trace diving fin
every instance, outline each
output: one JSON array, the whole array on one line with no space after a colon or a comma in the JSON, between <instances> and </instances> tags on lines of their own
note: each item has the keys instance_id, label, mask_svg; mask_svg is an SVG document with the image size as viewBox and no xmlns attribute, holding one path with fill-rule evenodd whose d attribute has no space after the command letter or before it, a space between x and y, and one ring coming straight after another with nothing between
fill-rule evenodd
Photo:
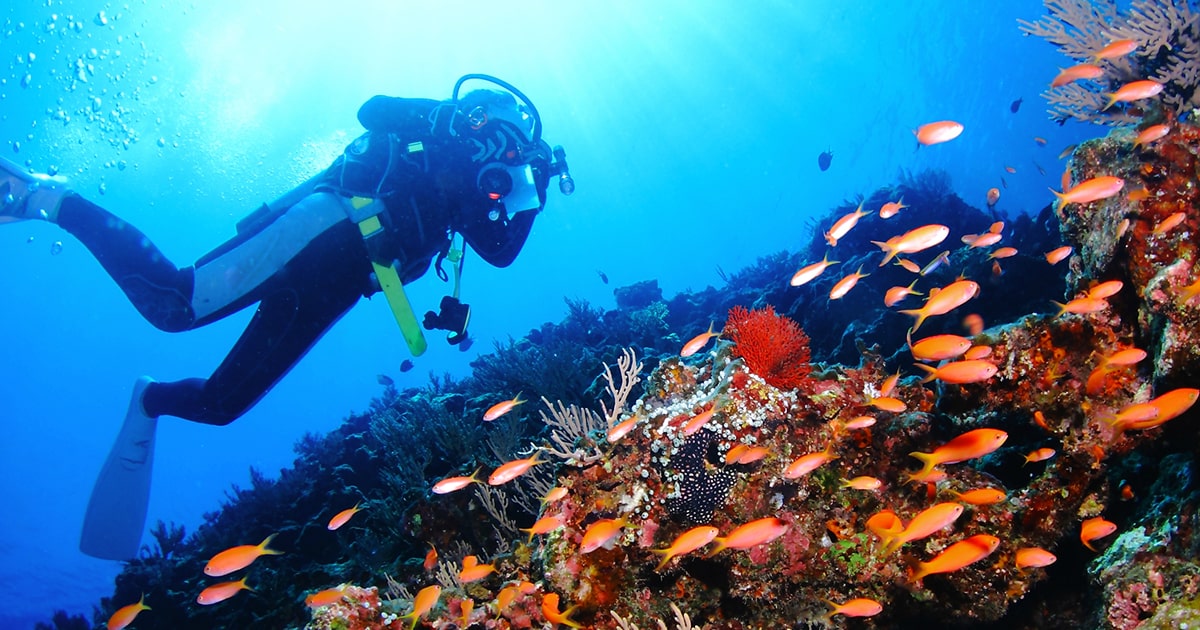
<instances>
[{"instance_id":1,"label":"diving fin","mask_svg":"<svg viewBox=\"0 0 1200 630\"><path fill-rule=\"evenodd\" d=\"M80 542L80 551L92 557L114 560L129 560L137 557L146 520L149 500L157 418L147 416L142 407L142 398L147 387L155 381L143 375L135 383L129 408L123 425L96 481L86 511Z\"/></svg>"}]
</instances>

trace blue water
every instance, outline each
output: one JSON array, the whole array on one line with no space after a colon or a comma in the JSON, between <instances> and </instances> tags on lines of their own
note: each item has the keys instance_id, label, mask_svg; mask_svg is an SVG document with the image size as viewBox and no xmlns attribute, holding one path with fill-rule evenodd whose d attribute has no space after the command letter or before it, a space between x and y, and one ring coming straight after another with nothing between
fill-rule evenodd
<instances>
[{"instance_id":1,"label":"blue water","mask_svg":"<svg viewBox=\"0 0 1200 630\"><path fill-rule=\"evenodd\" d=\"M167 417L161 422L149 523L162 518L193 528L233 484L248 485L250 467L274 475L292 460L292 446L305 432L329 430L381 391L375 375L386 372L402 387L424 385L431 374L465 376L475 354L565 313L564 296L611 308L613 287L654 278L668 295L721 282L718 270L734 271L766 254L808 242L810 220L846 199L896 181L900 170L945 169L961 197L982 207L986 189L1008 180L998 207L1008 213L1035 211L1050 201L1063 167L1058 150L1103 129L1050 123L1039 95L1065 60L1040 39L1021 36L1015 20L1043 15L1040 2L846 2L708 3L686 2L523 3L347 1L312 10L281 0L244 3L222 0L176 9L172 3L14 2L1 11L0 151L41 171L57 166L78 191L137 225L180 265L189 263L231 235L235 221L327 165L360 130L354 112L374 94L446 98L460 74L492 73L521 87L542 112L547 140L565 145L579 189L570 199L555 192L516 264L500 271L468 258L462 292L473 308L474 347L464 354L435 338L413 372L398 373L407 352L383 301L364 302L343 319L260 405L229 427L200 426ZM58 608L86 614L110 589L120 564L86 558L76 546L88 493L140 373L164 379L209 375L250 318L249 310L202 330L169 336L145 324L83 247L51 224L0 225L0 330L5 330L0 396L5 515L0 521L1 628L26 628ZM967 130L954 142L916 151L912 128L942 118L958 120ZM418 311L433 308L448 288L430 274L412 288ZM830 171L818 171L816 156L828 147L835 153Z\"/></svg>"}]
</instances>

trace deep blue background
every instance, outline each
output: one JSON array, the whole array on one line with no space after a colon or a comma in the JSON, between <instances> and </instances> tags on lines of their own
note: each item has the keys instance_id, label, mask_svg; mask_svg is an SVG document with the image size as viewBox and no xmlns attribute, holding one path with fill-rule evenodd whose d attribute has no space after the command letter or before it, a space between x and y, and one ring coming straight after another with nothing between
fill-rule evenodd
<instances>
[{"instance_id":1,"label":"deep blue background","mask_svg":"<svg viewBox=\"0 0 1200 630\"><path fill-rule=\"evenodd\" d=\"M1103 129L1050 123L1039 95L1066 60L1040 39L1021 36L1015 19L1041 16L1040 2L548 2L239 2L223 0L177 9L172 3L12 2L1 17L0 151L43 172L54 165L70 178L77 190L140 227L178 264L187 264L232 234L235 221L327 165L360 130L354 116L359 104L375 94L447 98L457 76L472 72L492 73L524 89L542 112L548 141L565 145L579 188L571 199L554 192L520 259L502 271L468 258L463 292L473 309L474 348L464 355L435 338L413 372L397 372L406 350L382 299L356 307L259 406L228 428L206 427L166 417L161 423L150 517L195 526L233 483L247 485L250 466L272 475L292 460L292 446L304 432L329 430L380 392L375 375L387 372L402 387L427 383L429 373L465 375L474 354L566 312L564 296L612 307L611 287L656 277L667 295L719 282L717 267L732 272L763 255L808 242L808 222L843 200L895 181L900 170L946 169L961 197L982 207L986 189L1008 179L999 207L1009 212L1034 211L1049 202L1062 170L1059 149ZM77 552L78 530L88 493L140 373L166 379L208 375L248 321L247 311L200 331L168 336L145 324L82 246L50 224L0 226L0 417L5 516L0 519L0 589L10 595L0 612L0 628L28 627L59 607L87 615L120 567ZM957 119L967 130L952 143L914 151L913 127L940 119ZM410 293L423 312L448 289L430 273ZM816 155L828 147L835 153L830 171L817 170ZM1016 115L1008 107L1018 96L1026 100Z\"/></svg>"}]
</instances>

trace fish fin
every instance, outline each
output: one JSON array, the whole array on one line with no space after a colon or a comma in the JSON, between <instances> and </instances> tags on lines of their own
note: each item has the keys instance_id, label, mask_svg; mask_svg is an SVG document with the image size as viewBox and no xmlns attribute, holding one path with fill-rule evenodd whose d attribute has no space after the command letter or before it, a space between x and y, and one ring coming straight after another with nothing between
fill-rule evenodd
<instances>
[{"instance_id":1,"label":"fish fin","mask_svg":"<svg viewBox=\"0 0 1200 630\"><path fill-rule=\"evenodd\" d=\"M925 371L927 375L921 382L923 384L936 380L937 369L921 363L914 363L914 365L920 369Z\"/></svg>"}]
</instances>

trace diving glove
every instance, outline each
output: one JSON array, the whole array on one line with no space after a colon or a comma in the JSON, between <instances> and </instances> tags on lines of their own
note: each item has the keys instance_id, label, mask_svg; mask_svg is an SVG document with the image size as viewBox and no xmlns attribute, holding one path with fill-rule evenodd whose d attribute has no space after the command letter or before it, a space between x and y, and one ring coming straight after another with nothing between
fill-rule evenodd
<instances>
[{"instance_id":1,"label":"diving glove","mask_svg":"<svg viewBox=\"0 0 1200 630\"><path fill-rule=\"evenodd\" d=\"M0 223L4 223L30 219L39 219L55 222L63 198L70 190L64 177L39 174L32 174L19 165L4 158L0 158Z\"/></svg>"}]
</instances>

